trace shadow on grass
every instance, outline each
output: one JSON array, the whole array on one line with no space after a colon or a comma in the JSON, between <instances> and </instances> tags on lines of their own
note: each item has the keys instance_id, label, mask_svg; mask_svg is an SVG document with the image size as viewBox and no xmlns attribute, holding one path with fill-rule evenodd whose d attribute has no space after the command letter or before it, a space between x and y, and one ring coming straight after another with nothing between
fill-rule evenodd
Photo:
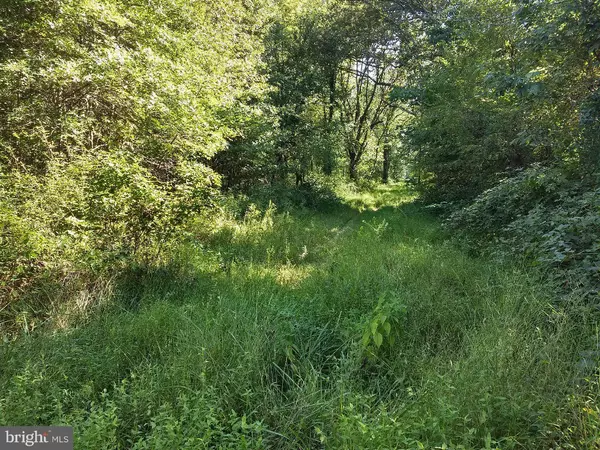
<instances>
[{"instance_id":1,"label":"shadow on grass","mask_svg":"<svg viewBox=\"0 0 600 450\"><path fill-rule=\"evenodd\" d=\"M321 357L332 359L343 346L344 338L329 329L330 324L339 319L339 297L348 297L347 307L371 305L377 296L377 286L369 282L361 283L360 275L350 281L343 272L352 270L352 258L364 251L358 242L355 255L350 255L347 267L339 263L337 251L363 227L369 240L370 225L363 225L374 221L392 221L395 227L404 223L403 217L416 211L412 205L360 212L352 205L341 203L329 207L329 213L314 213L304 210L289 211L275 217L269 228L261 228L260 221L244 224L248 228L240 235L218 232L204 242L203 248L183 243L187 250L162 267L135 266L123 272L114 282L113 297L109 305L75 328L58 330L52 334L38 333L4 348L3 361L11 361L3 366L3 378L22 371L30 360L43 359L58 377L69 377L69 383L93 381L98 388L109 388L111 382L127 376L127 372L142 363L155 363L163 360L163 352L169 349L170 336L190 325L179 321L178 314L184 314L188 305L200 305L218 316L221 303L225 298L230 311L263 315L277 325L274 338L284 355L288 344L293 352L304 353L303 345L319 335L321 343L309 358L315 367L322 366ZM410 233L405 223L403 229L407 236L423 231L418 224ZM27 359L12 358L23 350L29 355ZM290 283L282 279L282 271L292 279ZM288 356L278 356L286 363Z\"/></svg>"},{"instance_id":2,"label":"shadow on grass","mask_svg":"<svg viewBox=\"0 0 600 450\"><path fill-rule=\"evenodd\" d=\"M82 430L93 430L104 413L121 447L152 434L148 424L163 421L165 411L187 394L197 404L212 392L211 408L262 421L271 433L272 448L321 448L320 436L314 430L326 428L327 436L336 437L336 421L343 424L355 417L375 431L382 416L380 406L389 408L395 428L407 418L397 405L411 404L417 409L409 427L427 435L432 429L422 425L422 417L447 417L449 406L463 417L476 417L467 425L480 433L479 443L489 432L476 420L490 389L497 399L514 398L523 415L508 404L506 419L490 416L498 436L511 435L532 425L530 401L539 402L560 374L553 363L535 366L540 375L532 382L531 361L547 357L549 348L539 336L547 317L525 282L498 271L496 266L466 256L447 245L431 245L442 237L437 223L415 205L407 203L368 209L370 200L356 199L354 205L341 203L326 214L295 211L223 224L223 229L199 235L200 242L185 242L169 263L159 268L135 267L117 279L114 305L80 327L49 333L38 333L0 349L0 383L5 389L0 401L12 406L0 419L15 424L50 423L77 419ZM381 334L381 345L366 353L364 332ZM171 418L174 429L189 430L184 413L175 411ZM220 414L212 424L229 431L230 417ZM357 399L366 407L364 416L348 415ZM461 438L464 426L448 421L447 429ZM380 429L382 440L395 431L407 432L402 428ZM331 448L375 448L369 443ZM394 448L392 441L380 448ZM523 361L512 365L516 355Z\"/></svg>"}]
</instances>

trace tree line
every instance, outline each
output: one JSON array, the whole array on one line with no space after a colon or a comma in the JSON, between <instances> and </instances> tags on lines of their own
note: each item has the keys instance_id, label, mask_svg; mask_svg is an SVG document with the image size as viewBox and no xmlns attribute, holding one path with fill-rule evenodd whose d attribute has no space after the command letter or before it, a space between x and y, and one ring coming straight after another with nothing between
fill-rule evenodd
<instances>
[{"instance_id":1,"label":"tree line","mask_svg":"<svg viewBox=\"0 0 600 450\"><path fill-rule=\"evenodd\" d=\"M65 274L102 273L137 261L154 261L194 216L214 210L223 192L248 192L257 186L293 185L310 186L326 180L350 180L357 183L403 180L416 186L425 201L450 208L449 226L509 243L543 262L576 270L587 293L594 293L598 275L598 171L600 156L600 5L592 0L280 0L156 0L5 0L0 9L0 292L6 305L52 280L93 279Z\"/></svg>"}]
</instances>

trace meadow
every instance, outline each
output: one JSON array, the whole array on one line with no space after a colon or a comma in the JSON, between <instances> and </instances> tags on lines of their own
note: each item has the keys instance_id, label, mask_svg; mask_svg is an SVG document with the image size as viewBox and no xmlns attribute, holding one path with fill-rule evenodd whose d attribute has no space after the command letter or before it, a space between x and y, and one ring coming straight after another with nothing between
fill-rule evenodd
<instances>
[{"instance_id":1,"label":"meadow","mask_svg":"<svg viewBox=\"0 0 600 450\"><path fill-rule=\"evenodd\" d=\"M516 257L510 264L468 254L400 184L362 192L346 189L340 202L313 209L278 210L276 205L246 208L243 214L224 213L209 226L198 219L187 238L159 268L136 267L118 278L111 292L80 321L38 330L0 347L0 423L18 425L49 424L74 426L77 449L321 448L344 449L505 449L598 448L598 411L594 400L599 393L596 365L598 337L591 314L574 299L558 304L539 275L523 267Z\"/></svg>"}]
</instances>

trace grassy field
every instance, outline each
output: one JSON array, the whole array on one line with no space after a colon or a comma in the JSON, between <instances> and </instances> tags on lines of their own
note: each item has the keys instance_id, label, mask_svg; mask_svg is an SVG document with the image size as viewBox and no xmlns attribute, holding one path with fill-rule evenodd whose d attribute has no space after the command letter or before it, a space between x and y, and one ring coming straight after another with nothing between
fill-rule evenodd
<instances>
[{"instance_id":1,"label":"grassy field","mask_svg":"<svg viewBox=\"0 0 600 450\"><path fill-rule=\"evenodd\" d=\"M396 186L361 194L346 193L345 202L324 212L279 213L274 209L249 211L243 220L223 217L216 227L199 226L166 267L150 271L133 271L121 280L103 309L78 326L35 333L2 346L0 357L0 425L65 424L74 426L78 449L313 448L417 448L499 448L504 449L599 448L596 360L598 344L594 323L576 305L557 307L537 278L515 266L500 266L492 261L470 257L450 243L435 220L420 209Z\"/></svg>"}]
</instances>

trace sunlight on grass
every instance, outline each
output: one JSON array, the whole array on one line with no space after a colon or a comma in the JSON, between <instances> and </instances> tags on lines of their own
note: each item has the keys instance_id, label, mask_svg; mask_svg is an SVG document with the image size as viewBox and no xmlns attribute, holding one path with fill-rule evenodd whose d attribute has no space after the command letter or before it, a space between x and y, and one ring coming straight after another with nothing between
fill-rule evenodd
<instances>
[{"instance_id":1,"label":"sunlight on grass","mask_svg":"<svg viewBox=\"0 0 600 450\"><path fill-rule=\"evenodd\" d=\"M313 271L315 270L313 266L307 265L299 266L290 264L286 264L279 267L277 271L277 277L276 275L277 282L283 286L296 287L303 281L310 277Z\"/></svg>"},{"instance_id":2,"label":"sunlight on grass","mask_svg":"<svg viewBox=\"0 0 600 450\"><path fill-rule=\"evenodd\" d=\"M594 439L595 403L573 389L573 379L594 374L579 372L579 353L596 345L579 338L587 325L549 307L544 288L526 273L471 257L444 241L437 222L408 202L412 196L397 184L363 194L346 191L345 204L329 213L277 213L274 205L265 211L252 208L243 220L225 219L215 228L199 228L193 239L180 250L178 260L152 273L133 273L114 295L115 305L77 328L36 335L2 348L0 424L62 423L74 425L78 448L148 448L171 450L174 441L181 448L466 448L548 448L558 435L570 440Z\"/></svg>"},{"instance_id":3,"label":"sunlight on grass","mask_svg":"<svg viewBox=\"0 0 600 450\"><path fill-rule=\"evenodd\" d=\"M339 194L344 200L346 204L360 211L369 210L376 211L382 207L397 207L404 204L409 203L415 199L416 195L410 191L406 185L401 183L396 184L382 185L378 185L369 189L363 190L358 190L347 185L339 189Z\"/></svg>"}]
</instances>

